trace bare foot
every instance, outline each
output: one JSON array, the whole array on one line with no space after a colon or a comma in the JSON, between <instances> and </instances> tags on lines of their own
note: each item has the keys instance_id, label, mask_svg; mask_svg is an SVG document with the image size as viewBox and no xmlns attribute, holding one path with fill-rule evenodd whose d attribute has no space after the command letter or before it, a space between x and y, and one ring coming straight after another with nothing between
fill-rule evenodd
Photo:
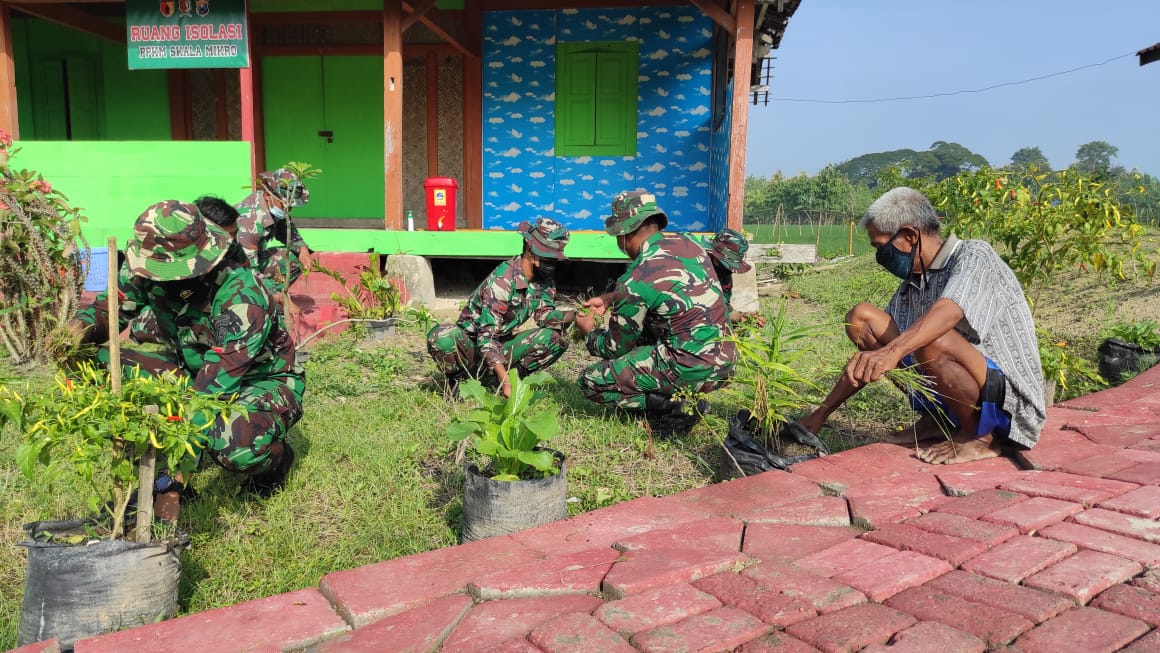
<instances>
[{"instance_id":1,"label":"bare foot","mask_svg":"<svg viewBox=\"0 0 1160 653\"><path fill-rule=\"evenodd\" d=\"M973 437L957 435L950 441L943 441L929 446L918 452L917 456L920 460L932 464L957 464L1001 456L1001 448L991 434L981 437Z\"/></svg>"},{"instance_id":2,"label":"bare foot","mask_svg":"<svg viewBox=\"0 0 1160 653\"><path fill-rule=\"evenodd\" d=\"M888 443L909 446L916 446L918 442L946 439L950 433L941 426L930 414L923 414L912 426L885 437L883 441Z\"/></svg>"}]
</instances>

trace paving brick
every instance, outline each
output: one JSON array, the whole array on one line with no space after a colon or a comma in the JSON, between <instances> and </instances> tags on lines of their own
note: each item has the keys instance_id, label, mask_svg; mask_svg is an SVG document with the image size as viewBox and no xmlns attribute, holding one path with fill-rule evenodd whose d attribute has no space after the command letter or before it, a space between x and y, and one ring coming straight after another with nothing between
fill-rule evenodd
<instances>
[{"instance_id":1,"label":"paving brick","mask_svg":"<svg viewBox=\"0 0 1160 653\"><path fill-rule=\"evenodd\" d=\"M1035 497L1009 507L981 516L982 520L1014 526L1019 529L1021 533L1028 534L1050 525L1061 521L1083 510L1081 504L1040 497Z\"/></svg>"},{"instance_id":2,"label":"paving brick","mask_svg":"<svg viewBox=\"0 0 1160 653\"><path fill-rule=\"evenodd\" d=\"M349 630L347 624L333 609L325 597L314 589L305 589L264 598L91 638L78 640L74 649L77 653L120 653L126 651L196 651L285 650L307 647Z\"/></svg>"},{"instance_id":3,"label":"paving brick","mask_svg":"<svg viewBox=\"0 0 1160 653\"><path fill-rule=\"evenodd\" d=\"M1059 485L1033 480L1024 479L1010 482L1003 484L1000 489L1025 495L1031 497L1041 497L1060 500L1089 506L1114 496L1111 492L1100 490Z\"/></svg>"},{"instance_id":4,"label":"paving brick","mask_svg":"<svg viewBox=\"0 0 1160 653\"><path fill-rule=\"evenodd\" d=\"M489 650L489 653L543 653L543 651L530 643L527 639L521 638L508 640L500 644Z\"/></svg>"},{"instance_id":5,"label":"paving brick","mask_svg":"<svg viewBox=\"0 0 1160 653\"><path fill-rule=\"evenodd\" d=\"M927 583L926 587L976 603L1011 612L1022 616L1035 623L1041 623L1075 606L1074 602L1065 597L1041 591L959 570L954 570Z\"/></svg>"},{"instance_id":6,"label":"paving brick","mask_svg":"<svg viewBox=\"0 0 1160 653\"><path fill-rule=\"evenodd\" d=\"M915 472L888 476L876 481L860 484L847 490L845 495L849 503L852 523L863 528L877 528L885 524L897 522L926 512L950 500L942 491L942 487L934 475L926 472Z\"/></svg>"},{"instance_id":7,"label":"paving brick","mask_svg":"<svg viewBox=\"0 0 1160 653\"><path fill-rule=\"evenodd\" d=\"M1131 446L1128 451L1160 452L1160 438L1151 438L1151 439L1143 441Z\"/></svg>"},{"instance_id":8,"label":"paving brick","mask_svg":"<svg viewBox=\"0 0 1160 653\"><path fill-rule=\"evenodd\" d=\"M995 648L1006 644L1035 625L1032 621L1012 612L977 603L924 586L910 588L885 600L886 605L911 615L923 621L933 621L970 634L984 641L988 648Z\"/></svg>"},{"instance_id":9,"label":"paving brick","mask_svg":"<svg viewBox=\"0 0 1160 653\"><path fill-rule=\"evenodd\" d=\"M1001 544L963 564L961 569L1006 582L1018 583L1029 575L1036 573L1073 554L1078 550L1075 544L1042 538L1027 536L1018 536Z\"/></svg>"},{"instance_id":10,"label":"paving brick","mask_svg":"<svg viewBox=\"0 0 1160 653\"><path fill-rule=\"evenodd\" d=\"M625 552L604 577L602 590L609 598L622 598L628 595L657 587L683 582L689 582L710 575L726 571L736 571L757 561L739 552L690 549L642 549Z\"/></svg>"},{"instance_id":11,"label":"paving brick","mask_svg":"<svg viewBox=\"0 0 1160 653\"><path fill-rule=\"evenodd\" d=\"M950 513L932 512L909 520L905 523L932 533L954 537L976 540L990 547L1007 540L1019 534L1019 530L1012 526L977 520Z\"/></svg>"},{"instance_id":12,"label":"paving brick","mask_svg":"<svg viewBox=\"0 0 1160 653\"><path fill-rule=\"evenodd\" d=\"M1027 587L1055 592L1072 598L1081 604L1086 604L1092 597L1115 584L1124 582L1142 571L1143 567L1136 562L1117 556L1089 550L1082 550L1074 555L1042 571L1025 578L1022 583Z\"/></svg>"},{"instance_id":13,"label":"paving brick","mask_svg":"<svg viewBox=\"0 0 1160 653\"><path fill-rule=\"evenodd\" d=\"M32 643L9 650L8 653L61 653L59 638L52 638L48 640Z\"/></svg>"},{"instance_id":14,"label":"paving brick","mask_svg":"<svg viewBox=\"0 0 1160 653\"><path fill-rule=\"evenodd\" d=\"M477 598L485 600L562 594L597 593L600 589L602 580L620 555L618 551L610 548L584 551L577 553L554 556L543 555L531 563L478 576L468 584L468 591Z\"/></svg>"},{"instance_id":15,"label":"paving brick","mask_svg":"<svg viewBox=\"0 0 1160 653\"><path fill-rule=\"evenodd\" d=\"M846 571L875 561L897 553L896 549L859 539L846 541L814 554L797 560L794 564L799 567L825 577L831 577Z\"/></svg>"},{"instance_id":16,"label":"paving brick","mask_svg":"<svg viewBox=\"0 0 1160 653\"><path fill-rule=\"evenodd\" d=\"M1033 448L1016 452L1016 459L1026 468L1036 470L1056 470L1069 463L1093 456L1114 453L1117 449L1113 446L1096 444L1074 431L1051 430L1046 424L1039 441Z\"/></svg>"},{"instance_id":17,"label":"paving brick","mask_svg":"<svg viewBox=\"0 0 1160 653\"><path fill-rule=\"evenodd\" d=\"M605 549L611 547L617 540L659 529L671 528L710 517L707 511L687 503L664 500L653 497L642 497L631 500L517 533L511 536L513 540L541 552L558 555L592 549Z\"/></svg>"},{"instance_id":18,"label":"paving brick","mask_svg":"<svg viewBox=\"0 0 1160 653\"><path fill-rule=\"evenodd\" d=\"M1110 425L1116 426L1154 422L1155 416L1147 407L1131 403L1122 403L1116 402L1100 408L1096 412L1086 411L1078 411L1078 415L1068 415L1064 428L1081 431L1086 427Z\"/></svg>"},{"instance_id":19,"label":"paving brick","mask_svg":"<svg viewBox=\"0 0 1160 653\"><path fill-rule=\"evenodd\" d=\"M787 633L827 653L844 653L857 651L869 645L886 643L894 634L915 624L916 620L909 615L877 603L868 603L851 607L793 625L786 629Z\"/></svg>"},{"instance_id":20,"label":"paving brick","mask_svg":"<svg viewBox=\"0 0 1160 653\"><path fill-rule=\"evenodd\" d=\"M817 649L783 632L773 632L762 637L748 642L736 649L732 653L819 653Z\"/></svg>"},{"instance_id":21,"label":"paving brick","mask_svg":"<svg viewBox=\"0 0 1160 653\"><path fill-rule=\"evenodd\" d=\"M1105 407L1133 401L1152 394L1155 390L1149 389L1139 389L1125 388L1121 385L1078 397L1056 404L1057 407L1098 410Z\"/></svg>"},{"instance_id":22,"label":"paving brick","mask_svg":"<svg viewBox=\"0 0 1160 653\"><path fill-rule=\"evenodd\" d=\"M657 529L643 534L634 535L616 540L614 547L621 551L644 549L699 548L740 552L744 525L742 520L724 517L717 517L688 523L672 528Z\"/></svg>"},{"instance_id":23,"label":"paving brick","mask_svg":"<svg viewBox=\"0 0 1160 653\"><path fill-rule=\"evenodd\" d=\"M863 592L873 601L881 601L906 589L920 585L952 569L946 561L910 551L900 551L895 554L844 572L833 577L836 581L845 583Z\"/></svg>"},{"instance_id":24,"label":"paving brick","mask_svg":"<svg viewBox=\"0 0 1160 653\"><path fill-rule=\"evenodd\" d=\"M762 636L770 632L770 627L748 613L728 606L724 606L709 612L690 617L678 623L661 627L633 636L631 641L641 651L648 653L669 653L676 651L701 652L730 650L744 643Z\"/></svg>"},{"instance_id":25,"label":"paving brick","mask_svg":"<svg viewBox=\"0 0 1160 653\"><path fill-rule=\"evenodd\" d=\"M1017 469L1012 461L1012 469L1000 471L964 471L956 469L934 472L947 496L964 497L979 491L993 489L1004 483L1021 478L1026 474L1021 470ZM1009 458L1003 457L989 460L1003 460L1010 461Z\"/></svg>"},{"instance_id":26,"label":"paving brick","mask_svg":"<svg viewBox=\"0 0 1160 653\"><path fill-rule=\"evenodd\" d=\"M532 631L528 638L534 644L547 653L634 653L635 649L620 636L589 614L577 613L569 613L550 620L542 624Z\"/></svg>"},{"instance_id":27,"label":"paving brick","mask_svg":"<svg viewBox=\"0 0 1160 653\"><path fill-rule=\"evenodd\" d=\"M1088 653L1114 652L1148 631L1148 626L1143 622L1090 607L1081 607L1065 613L1036 627L1019 638L1015 643L1015 648L1024 653L1058 653L1062 651L1072 651Z\"/></svg>"},{"instance_id":28,"label":"paving brick","mask_svg":"<svg viewBox=\"0 0 1160 653\"><path fill-rule=\"evenodd\" d=\"M1088 457L1060 465L1058 469L1063 472L1085 476L1103 478L1134 465L1138 462L1125 454L1125 450L1118 449L1112 452Z\"/></svg>"},{"instance_id":29,"label":"paving brick","mask_svg":"<svg viewBox=\"0 0 1160 653\"><path fill-rule=\"evenodd\" d=\"M754 511L791 503L805 499L821 496L823 491L808 478L778 471L772 471L690 490L664 498L667 504L687 504L714 516L737 516Z\"/></svg>"},{"instance_id":30,"label":"paving brick","mask_svg":"<svg viewBox=\"0 0 1160 653\"><path fill-rule=\"evenodd\" d=\"M724 573L710 576L694 582L694 587L714 596L724 604L743 610L764 622L780 628L816 616L817 612L809 602L792 596L788 596L764 585L756 579L736 573Z\"/></svg>"},{"instance_id":31,"label":"paving brick","mask_svg":"<svg viewBox=\"0 0 1160 653\"><path fill-rule=\"evenodd\" d=\"M912 525L902 524L888 524L861 536L866 540L892 547L896 549L913 551L944 560L953 566L957 566L990 547L986 544L977 540L939 534L924 530Z\"/></svg>"},{"instance_id":32,"label":"paving brick","mask_svg":"<svg viewBox=\"0 0 1160 653\"><path fill-rule=\"evenodd\" d=\"M1075 515L1072 519L1078 523L1117 533L1149 542L1160 542L1160 522L1099 508L1094 508Z\"/></svg>"},{"instance_id":33,"label":"paving brick","mask_svg":"<svg viewBox=\"0 0 1160 653\"><path fill-rule=\"evenodd\" d=\"M867 601L867 597L861 592L851 587L788 564L774 563L770 562L751 567L740 573L744 576L756 579L766 587L771 588L786 596L806 601L820 614L824 614Z\"/></svg>"},{"instance_id":34,"label":"paving brick","mask_svg":"<svg viewBox=\"0 0 1160 653\"><path fill-rule=\"evenodd\" d=\"M722 603L713 596L698 590L688 583L679 583L674 585L652 589L617 600L609 601L597 609L594 615L609 627L627 637L635 633L678 622L688 617L720 607Z\"/></svg>"},{"instance_id":35,"label":"paving brick","mask_svg":"<svg viewBox=\"0 0 1160 653\"><path fill-rule=\"evenodd\" d=\"M1120 584L1111 587L1099 594L1091 604L1094 607L1143 621L1155 627L1160 625L1160 595L1143 588L1132 585Z\"/></svg>"},{"instance_id":36,"label":"paving brick","mask_svg":"<svg viewBox=\"0 0 1160 653\"><path fill-rule=\"evenodd\" d=\"M603 603L599 598L583 595L565 595L558 596L508 599L484 602L473 607L453 629L440 650L444 653L485 651L511 639L525 638L533 630L542 624L558 616L573 612L590 613Z\"/></svg>"},{"instance_id":37,"label":"paving brick","mask_svg":"<svg viewBox=\"0 0 1160 653\"><path fill-rule=\"evenodd\" d=\"M793 476L810 479L834 494L841 494L851 487L898 473L907 473L924 470L928 471L933 467L914 458L909 448L882 443L876 443L799 463L793 466Z\"/></svg>"},{"instance_id":38,"label":"paving brick","mask_svg":"<svg viewBox=\"0 0 1160 653\"><path fill-rule=\"evenodd\" d=\"M1139 487L1134 484L1120 481L1096 478L1087 476L1055 471L1029 471L1025 473L1025 479L1056 485L1104 491L1113 495L1123 494Z\"/></svg>"},{"instance_id":39,"label":"paving brick","mask_svg":"<svg viewBox=\"0 0 1160 653\"><path fill-rule=\"evenodd\" d=\"M1132 466L1125 468L1107 476L1107 478L1144 485L1153 485L1160 484L1160 462L1140 462ZM1130 452L1136 450L1125 450L1124 454L1130 454Z\"/></svg>"},{"instance_id":40,"label":"paving brick","mask_svg":"<svg viewBox=\"0 0 1160 653\"><path fill-rule=\"evenodd\" d=\"M896 634L890 647L876 644L863 649L862 653L928 653L933 650L942 653L983 653L986 649L984 642L972 635L933 621L926 621L917 624Z\"/></svg>"},{"instance_id":41,"label":"paving brick","mask_svg":"<svg viewBox=\"0 0 1160 653\"><path fill-rule=\"evenodd\" d=\"M974 519L1014 505L1027 500L1026 496L1013 492L996 489L979 490L968 496L954 499L944 503L936 508L936 512L958 515L967 518Z\"/></svg>"},{"instance_id":42,"label":"paving brick","mask_svg":"<svg viewBox=\"0 0 1160 653\"><path fill-rule=\"evenodd\" d=\"M1090 440L1098 444L1105 444L1125 448L1144 440L1155 437L1160 437L1160 423L1152 422L1145 422L1137 424L1095 425L1080 426L1076 429Z\"/></svg>"},{"instance_id":43,"label":"paving brick","mask_svg":"<svg viewBox=\"0 0 1160 653\"><path fill-rule=\"evenodd\" d=\"M845 498L833 496L821 496L781 506L749 512L741 515L747 524L764 523L841 527L850 525L850 512Z\"/></svg>"},{"instance_id":44,"label":"paving brick","mask_svg":"<svg viewBox=\"0 0 1160 653\"><path fill-rule=\"evenodd\" d=\"M541 553L523 546L508 537L495 537L462 545L440 549L328 574L320 581L320 590L356 628L383 617L398 613L447 595L464 592L473 574L495 572L516 567L537 560ZM392 588L390 592L383 591L384 586ZM407 579L407 583L400 583L398 579Z\"/></svg>"},{"instance_id":45,"label":"paving brick","mask_svg":"<svg viewBox=\"0 0 1160 653\"><path fill-rule=\"evenodd\" d=\"M458 594L437 599L429 604L387 617L334 639L329 640L317 649L317 653L376 653L380 651L433 651L473 605L472 599L468 595Z\"/></svg>"},{"instance_id":46,"label":"paving brick","mask_svg":"<svg viewBox=\"0 0 1160 653\"><path fill-rule=\"evenodd\" d=\"M802 526L758 523L746 526L742 551L748 555L760 560L770 562L792 562L856 537L862 532L858 529L841 527Z\"/></svg>"},{"instance_id":47,"label":"paving brick","mask_svg":"<svg viewBox=\"0 0 1160 653\"><path fill-rule=\"evenodd\" d=\"M1144 542L1136 539L1083 525L1065 522L1048 527L1039 532L1040 536L1072 543L1081 548L1117 555L1140 563L1147 566L1160 566L1160 545Z\"/></svg>"},{"instance_id":48,"label":"paving brick","mask_svg":"<svg viewBox=\"0 0 1160 653\"><path fill-rule=\"evenodd\" d=\"M1153 630L1153 632L1137 640L1127 647L1119 650L1122 653L1160 653L1160 630Z\"/></svg>"},{"instance_id":49,"label":"paving brick","mask_svg":"<svg viewBox=\"0 0 1160 653\"><path fill-rule=\"evenodd\" d=\"M1098 507L1106 509L1155 520L1160 515L1160 487L1153 485L1147 485L1114 498L1101 502Z\"/></svg>"}]
</instances>

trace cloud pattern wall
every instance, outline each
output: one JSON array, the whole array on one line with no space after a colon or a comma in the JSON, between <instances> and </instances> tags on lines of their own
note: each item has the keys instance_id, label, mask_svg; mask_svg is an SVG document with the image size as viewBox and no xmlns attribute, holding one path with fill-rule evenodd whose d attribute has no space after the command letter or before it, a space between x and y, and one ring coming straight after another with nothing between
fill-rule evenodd
<instances>
[{"instance_id":1,"label":"cloud pattern wall","mask_svg":"<svg viewBox=\"0 0 1160 653\"><path fill-rule=\"evenodd\" d=\"M674 230L710 230L710 163L712 83L712 22L693 6L610 9L510 11L486 12L484 19L483 170L484 228L514 229L521 221L550 215L573 229L601 230L612 199L619 191L645 188L655 193ZM555 157L554 149L555 42L630 41L640 42L637 156L627 157Z\"/></svg>"}]
</instances>

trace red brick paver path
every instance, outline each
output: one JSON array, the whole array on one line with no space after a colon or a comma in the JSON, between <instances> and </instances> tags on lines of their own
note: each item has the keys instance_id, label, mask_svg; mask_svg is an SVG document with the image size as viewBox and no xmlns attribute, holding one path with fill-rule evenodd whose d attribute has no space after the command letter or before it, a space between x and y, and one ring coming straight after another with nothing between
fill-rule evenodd
<instances>
[{"instance_id":1,"label":"red brick paver path","mask_svg":"<svg viewBox=\"0 0 1160 653\"><path fill-rule=\"evenodd\" d=\"M316 587L80 641L76 653L127 651L516 651L548 653L642 651L897 651L1160 651L1160 371L1159 366L1117 387L1053 407L1039 446L1016 457L945 467L921 464L908 448L877 444L798 464L792 473L771 472L662 498L645 497L528 531L328 574ZM30 653L58 650L49 641L21 649Z\"/></svg>"}]
</instances>

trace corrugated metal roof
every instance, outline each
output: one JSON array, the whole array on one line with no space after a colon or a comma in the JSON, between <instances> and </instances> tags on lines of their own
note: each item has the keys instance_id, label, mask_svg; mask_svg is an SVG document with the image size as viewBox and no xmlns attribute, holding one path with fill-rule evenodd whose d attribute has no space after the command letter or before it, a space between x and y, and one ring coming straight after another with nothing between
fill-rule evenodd
<instances>
[{"instance_id":1,"label":"corrugated metal roof","mask_svg":"<svg viewBox=\"0 0 1160 653\"><path fill-rule=\"evenodd\" d=\"M1140 65L1142 66L1155 61L1160 60L1160 42L1146 48L1140 50L1136 53L1139 57Z\"/></svg>"}]
</instances>

